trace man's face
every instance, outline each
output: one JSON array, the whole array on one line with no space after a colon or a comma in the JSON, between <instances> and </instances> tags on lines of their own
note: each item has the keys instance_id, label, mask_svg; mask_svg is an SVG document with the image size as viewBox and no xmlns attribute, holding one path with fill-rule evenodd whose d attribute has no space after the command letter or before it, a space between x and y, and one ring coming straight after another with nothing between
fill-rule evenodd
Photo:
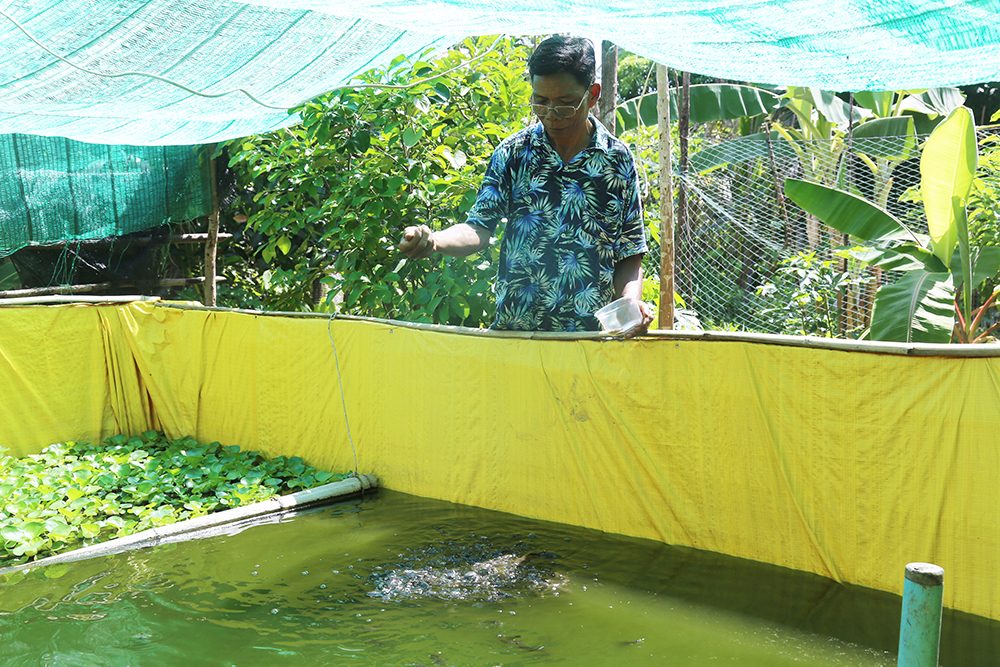
<instances>
[{"instance_id":1,"label":"man's face","mask_svg":"<svg viewBox=\"0 0 1000 667\"><path fill-rule=\"evenodd\" d=\"M572 135L587 129L587 118L589 110L595 104L600 92L600 86L596 83L587 88L580 84L571 74L566 73L532 76L532 90L531 103L534 111L539 117L547 132L552 136L557 138L564 135Z\"/></svg>"}]
</instances>

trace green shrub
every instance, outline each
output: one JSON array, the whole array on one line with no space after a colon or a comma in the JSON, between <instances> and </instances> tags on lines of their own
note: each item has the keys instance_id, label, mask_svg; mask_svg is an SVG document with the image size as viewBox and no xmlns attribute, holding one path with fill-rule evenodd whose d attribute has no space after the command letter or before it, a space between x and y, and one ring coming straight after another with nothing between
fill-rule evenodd
<instances>
[{"instance_id":1,"label":"green shrub","mask_svg":"<svg viewBox=\"0 0 1000 667\"><path fill-rule=\"evenodd\" d=\"M386 70L370 70L359 78L368 88L341 89L321 96L298 108L303 123L278 132L239 140L228 144L229 165L248 204L238 203L248 217L248 231L257 236L252 264L231 262L224 271L232 287L243 291L242 303L257 300L263 308L282 310L308 310L316 282L330 289L319 309L336 308L350 314L471 326L489 325L496 309L491 286L496 273L497 243L469 258L438 257L410 263L395 249L406 225L428 224L436 230L466 220L492 152L505 137L529 123L529 85L526 78L527 47L516 39L477 38L466 40L434 61L396 59ZM461 66L474 59L474 66Z\"/></svg>"},{"instance_id":2,"label":"green shrub","mask_svg":"<svg viewBox=\"0 0 1000 667\"><path fill-rule=\"evenodd\" d=\"M840 259L824 260L818 257L815 251L803 251L783 260L769 282L758 288L757 295L761 300L758 327L766 332L794 335L807 335L833 337L840 335L840 326L843 314L839 298L849 287L862 284L862 280L839 268Z\"/></svg>"}]
</instances>

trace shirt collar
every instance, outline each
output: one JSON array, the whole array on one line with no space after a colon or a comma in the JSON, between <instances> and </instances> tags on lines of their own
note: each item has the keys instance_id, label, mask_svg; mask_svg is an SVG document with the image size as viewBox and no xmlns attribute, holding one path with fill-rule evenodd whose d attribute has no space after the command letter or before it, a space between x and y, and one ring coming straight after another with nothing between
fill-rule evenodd
<instances>
[{"instance_id":1,"label":"shirt collar","mask_svg":"<svg viewBox=\"0 0 1000 667\"><path fill-rule=\"evenodd\" d=\"M614 138L611 134L595 116L589 114L588 118L594 123L594 131L591 135L590 142L582 151L599 150L606 153L610 151L612 147L612 142ZM536 122L531 129L530 137L532 145L539 148L545 147L549 150L554 150L541 122Z\"/></svg>"}]
</instances>

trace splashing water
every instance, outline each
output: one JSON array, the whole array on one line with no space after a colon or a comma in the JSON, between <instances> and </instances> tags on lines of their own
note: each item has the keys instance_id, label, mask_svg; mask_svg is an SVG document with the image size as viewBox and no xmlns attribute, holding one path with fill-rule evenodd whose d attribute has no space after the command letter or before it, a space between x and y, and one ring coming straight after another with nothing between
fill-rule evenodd
<instances>
[{"instance_id":1,"label":"splashing water","mask_svg":"<svg viewBox=\"0 0 1000 667\"><path fill-rule=\"evenodd\" d=\"M399 563L387 567L376 567L371 579L375 587L368 596L385 600L432 599L492 602L512 597L527 595L557 595L567 580L565 576L554 571L556 554L549 552L531 552L523 545L497 547L483 537L470 544L452 541L441 544L410 549L402 555Z\"/></svg>"}]
</instances>

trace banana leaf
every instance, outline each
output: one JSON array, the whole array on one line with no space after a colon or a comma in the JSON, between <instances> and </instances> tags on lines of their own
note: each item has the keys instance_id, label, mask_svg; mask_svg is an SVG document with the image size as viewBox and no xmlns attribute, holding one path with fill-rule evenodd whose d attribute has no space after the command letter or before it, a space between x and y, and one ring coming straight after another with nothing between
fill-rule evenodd
<instances>
[{"instance_id":1,"label":"banana leaf","mask_svg":"<svg viewBox=\"0 0 1000 667\"><path fill-rule=\"evenodd\" d=\"M732 120L744 117L751 117L769 113L778 106L779 97L772 92L758 87L728 84L700 84L690 86L690 100L691 122L697 124L722 120ZM621 130L633 129L638 125L656 126L657 122L657 93L653 92L629 100L618 106L618 123ZM671 118L676 119L678 114L677 105L679 89L673 87L670 91Z\"/></svg>"},{"instance_id":2,"label":"banana leaf","mask_svg":"<svg viewBox=\"0 0 1000 667\"><path fill-rule=\"evenodd\" d=\"M874 112L876 116L881 118L888 117L891 113L892 104L895 96L894 91L883 91L877 92L862 91L854 93L854 101L861 106Z\"/></svg>"},{"instance_id":3,"label":"banana leaf","mask_svg":"<svg viewBox=\"0 0 1000 667\"><path fill-rule=\"evenodd\" d=\"M842 128L852 123L856 123L873 115L870 110L862 106L853 106L838 97L836 93L815 88L797 87L792 87L789 92L792 98L802 100L814 106L824 119Z\"/></svg>"},{"instance_id":4,"label":"banana leaf","mask_svg":"<svg viewBox=\"0 0 1000 667\"><path fill-rule=\"evenodd\" d=\"M946 273L948 270L933 253L913 243L901 244L876 244L872 246L850 251L851 257L889 271L904 271L921 270L932 273Z\"/></svg>"},{"instance_id":5,"label":"banana leaf","mask_svg":"<svg viewBox=\"0 0 1000 667\"><path fill-rule=\"evenodd\" d=\"M909 102L914 103L911 108L918 109L922 108L924 113L929 115L934 114L945 116L964 104L965 96L958 88L934 88L912 95L904 102L904 106Z\"/></svg>"},{"instance_id":6,"label":"banana leaf","mask_svg":"<svg viewBox=\"0 0 1000 667\"><path fill-rule=\"evenodd\" d=\"M959 241L959 223L956 217L956 198L964 207L975 172L977 160L977 152L973 118L968 108L960 107L952 111L944 122L937 127L925 143L920 159L921 189L933 251L943 262L949 263L955 248Z\"/></svg>"},{"instance_id":7,"label":"banana leaf","mask_svg":"<svg viewBox=\"0 0 1000 667\"><path fill-rule=\"evenodd\" d=\"M954 288L950 273L932 273L917 270L907 272L897 281L880 288L875 298L870 335L873 340L911 342L946 343L950 341L954 323Z\"/></svg>"},{"instance_id":8,"label":"banana leaf","mask_svg":"<svg viewBox=\"0 0 1000 667\"><path fill-rule=\"evenodd\" d=\"M1000 247L980 247L978 248L972 247L973 261L973 275L971 283L974 289L984 282L991 279L995 280L1000 272Z\"/></svg>"},{"instance_id":9,"label":"banana leaf","mask_svg":"<svg viewBox=\"0 0 1000 667\"><path fill-rule=\"evenodd\" d=\"M860 140L855 150L873 157L879 157L902 161L910 158L914 153L917 142L914 121L912 117L906 116L898 116L871 120L863 123L854 128L852 135L854 140ZM863 141L867 139L873 139L873 141Z\"/></svg>"},{"instance_id":10,"label":"banana leaf","mask_svg":"<svg viewBox=\"0 0 1000 667\"><path fill-rule=\"evenodd\" d=\"M828 225L842 232L866 241L881 239L901 238L908 234L907 228L890 214L862 198L848 192L806 181L791 178L785 180L785 194L803 209Z\"/></svg>"}]
</instances>

